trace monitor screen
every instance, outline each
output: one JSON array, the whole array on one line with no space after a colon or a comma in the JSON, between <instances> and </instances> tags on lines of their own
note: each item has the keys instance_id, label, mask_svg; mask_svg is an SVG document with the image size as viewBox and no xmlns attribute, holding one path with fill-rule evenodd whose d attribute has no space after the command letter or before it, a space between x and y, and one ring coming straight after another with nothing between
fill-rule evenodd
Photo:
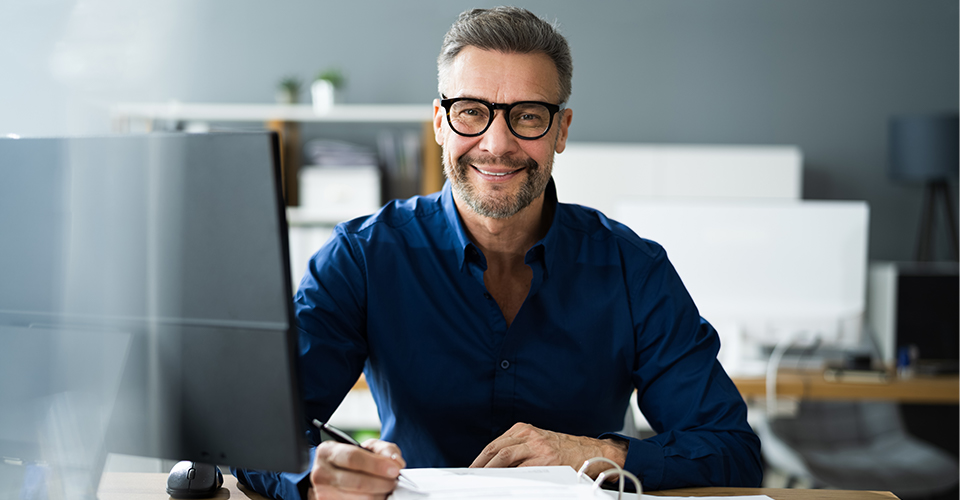
<instances>
[{"instance_id":1,"label":"monitor screen","mask_svg":"<svg viewBox=\"0 0 960 500\"><path fill-rule=\"evenodd\" d=\"M816 337L822 345L843 349L859 347L865 306L866 274L869 208L865 202L849 201L674 200L623 202L614 216L642 237L656 241L662 245L703 316L718 329L723 345L720 358L728 372L748 374L764 369L765 359L756 364L747 362L763 353L762 347L793 339L800 345Z\"/></svg>"},{"instance_id":2,"label":"monitor screen","mask_svg":"<svg viewBox=\"0 0 960 500\"><path fill-rule=\"evenodd\" d=\"M278 142L273 132L240 133L126 135L101 137L0 139L0 377L0 453L25 472L30 464L47 464L59 475L60 484L90 472L96 485L106 452L294 472L305 468L308 457L296 378L296 332L293 320L286 223L279 179ZM27 475L0 469L0 482Z\"/></svg>"}]
</instances>

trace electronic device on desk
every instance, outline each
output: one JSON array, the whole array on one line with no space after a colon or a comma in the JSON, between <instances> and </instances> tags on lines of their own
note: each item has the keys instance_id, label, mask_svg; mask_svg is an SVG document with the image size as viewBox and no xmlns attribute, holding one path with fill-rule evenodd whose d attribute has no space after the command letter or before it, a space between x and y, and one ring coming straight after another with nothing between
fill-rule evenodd
<instances>
[{"instance_id":1,"label":"electronic device on desk","mask_svg":"<svg viewBox=\"0 0 960 500\"><path fill-rule=\"evenodd\" d=\"M771 348L778 345L795 344L803 349L819 346L821 350L831 346L837 353L865 348L861 332L865 307L866 270L869 209L864 201L797 201L666 199L622 202L613 218L627 225L640 236L661 243L703 317L717 328L722 344L719 358L725 369L733 375L761 375L766 371Z\"/></svg>"},{"instance_id":2,"label":"electronic device on desk","mask_svg":"<svg viewBox=\"0 0 960 500\"><path fill-rule=\"evenodd\" d=\"M885 368L875 361L872 355L848 355L841 364L833 365L828 365L824 372L824 379L829 382L842 383L854 383L883 384L888 383L893 379L891 371Z\"/></svg>"},{"instance_id":3,"label":"electronic device on desk","mask_svg":"<svg viewBox=\"0 0 960 500\"><path fill-rule=\"evenodd\" d=\"M869 321L877 336L883 361L888 365L923 374L957 373L960 358L960 319L957 308L960 303L960 275L956 262L913 263L875 262L871 264L869 278ZM905 354L905 359L898 359L900 354Z\"/></svg>"},{"instance_id":4,"label":"electronic device on desk","mask_svg":"<svg viewBox=\"0 0 960 500\"><path fill-rule=\"evenodd\" d=\"M217 491L223 484L222 472L218 466L190 461L181 461L173 468L168 476L166 491L171 497L181 499L188 499L209 498L215 495Z\"/></svg>"},{"instance_id":5,"label":"electronic device on desk","mask_svg":"<svg viewBox=\"0 0 960 500\"><path fill-rule=\"evenodd\" d=\"M0 466L0 494L45 491L51 497L94 498L107 452L273 470L300 471L309 463L296 376L296 336L293 317L285 215L280 185L277 135L265 133L163 134L73 138L0 139L0 329L0 454L7 458Z\"/></svg>"}]
</instances>

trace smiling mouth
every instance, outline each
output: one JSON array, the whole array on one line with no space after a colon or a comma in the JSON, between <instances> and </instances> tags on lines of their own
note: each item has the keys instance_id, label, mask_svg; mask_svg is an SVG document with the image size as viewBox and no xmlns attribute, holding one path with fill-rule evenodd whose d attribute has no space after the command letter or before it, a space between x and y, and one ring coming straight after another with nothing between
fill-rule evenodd
<instances>
[{"instance_id":1,"label":"smiling mouth","mask_svg":"<svg viewBox=\"0 0 960 500\"><path fill-rule=\"evenodd\" d=\"M526 167L522 167L511 171L505 172L493 172L484 170L479 167L472 165L473 168L479 172L485 175L493 176L497 177L501 177L513 174L518 172L524 169Z\"/></svg>"}]
</instances>

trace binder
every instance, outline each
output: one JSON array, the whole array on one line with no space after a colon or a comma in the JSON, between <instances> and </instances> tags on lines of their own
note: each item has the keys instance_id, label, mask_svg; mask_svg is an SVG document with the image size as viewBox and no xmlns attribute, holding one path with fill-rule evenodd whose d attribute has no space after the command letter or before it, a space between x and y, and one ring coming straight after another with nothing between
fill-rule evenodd
<instances>
[{"instance_id":1,"label":"binder","mask_svg":"<svg viewBox=\"0 0 960 500\"><path fill-rule=\"evenodd\" d=\"M418 486L418 491L407 489L402 481L388 500L451 500L468 498L472 500L500 499L567 500L620 500L639 497L642 492L640 482L635 475L621 468L611 460L599 457L585 461L579 472L566 466L525 467L515 468L476 468L404 469L403 474L413 480ZM598 462L603 462L611 466L598 475L595 481L585 474L588 467ZM617 476L617 491L602 490L601 486L606 479ZM623 493L626 479L630 479L637 489L637 495Z\"/></svg>"}]
</instances>

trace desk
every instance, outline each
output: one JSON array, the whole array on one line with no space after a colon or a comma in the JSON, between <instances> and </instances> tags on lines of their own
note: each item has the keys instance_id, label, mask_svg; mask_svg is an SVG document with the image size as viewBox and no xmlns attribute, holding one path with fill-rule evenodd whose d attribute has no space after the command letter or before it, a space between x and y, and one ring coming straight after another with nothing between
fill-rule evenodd
<instances>
[{"instance_id":1,"label":"desk","mask_svg":"<svg viewBox=\"0 0 960 500\"><path fill-rule=\"evenodd\" d=\"M777 394L817 400L880 400L919 404L960 404L960 378L957 374L930 376L918 376L908 379L894 379L886 383L863 383L829 382L824 379L821 372L808 372L782 371L777 376ZM765 377L733 377L733 381L745 400L762 398L766 396ZM362 374L353 388L361 391L369 389Z\"/></svg>"},{"instance_id":2,"label":"desk","mask_svg":"<svg viewBox=\"0 0 960 500\"><path fill-rule=\"evenodd\" d=\"M680 496L722 496L745 495L766 495L776 500L896 500L896 496L889 492L837 490L815 490L764 488L688 488L647 493L653 495ZM98 493L99 500L165 500L169 498L165 491L167 475L162 473L105 473L102 478ZM215 498L236 500L240 499L263 500L263 497L240 486L235 477L227 473L224 477L224 487Z\"/></svg>"},{"instance_id":3,"label":"desk","mask_svg":"<svg viewBox=\"0 0 960 500\"><path fill-rule=\"evenodd\" d=\"M813 372L781 371L777 377L777 395L793 396L805 399L832 400L880 400L919 404L958 404L960 400L960 379L957 375L919 376L908 379L894 379L886 383L863 383L829 382L823 378L822 372ZM733 380L744 399L763 398L766 394L764 377L737 377Z\"/></svg>"}]
</instances>

